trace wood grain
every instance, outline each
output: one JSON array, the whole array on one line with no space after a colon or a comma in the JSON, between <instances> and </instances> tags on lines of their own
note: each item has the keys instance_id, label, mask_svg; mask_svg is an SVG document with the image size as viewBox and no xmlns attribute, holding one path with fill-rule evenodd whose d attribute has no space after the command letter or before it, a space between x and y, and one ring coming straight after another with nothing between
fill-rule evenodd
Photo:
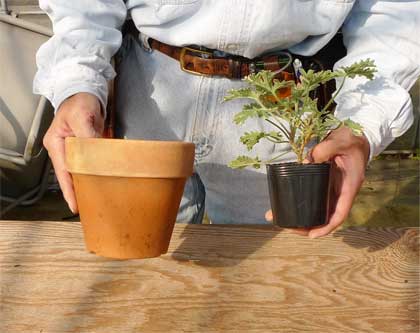
<instances>
[{"instance_id":1,"label":"wood grain","mask_svg":"<svg viewBox=\"0 0 420 333\"><path fill-rule=\"evenodd\" d=\"M73 222L34 222L0 221L0 333L31 332L269 332L419 332L419 228L383 228L369 229L357 227L340 231L321 240L313 240L268 228L237 227L208 225L176 225L169 253L157 259L118 261L101 258L85 252L80 224Z\"/></svg>"}]
</instances>

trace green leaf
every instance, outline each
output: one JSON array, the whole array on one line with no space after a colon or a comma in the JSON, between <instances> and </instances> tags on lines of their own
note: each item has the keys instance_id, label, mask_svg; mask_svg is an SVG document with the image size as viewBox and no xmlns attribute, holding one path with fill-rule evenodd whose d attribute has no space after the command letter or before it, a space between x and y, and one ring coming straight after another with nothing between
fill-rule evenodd
<instances>
[{"instance_id":1,"label":"green leaf","mask_svg":"<svg viewBox=\"0 0 420 333\"><path fill-rule=\"evenodd\" d=\"M342 125L342 121L337 118L333 115L332 114L328 114L325 118L322 124L328 130L332 130L336 129Z\"/></svg>"},{"instance_id":2,"label":"green leaf","mask_svg":"<svg viewBox=\"0 0 420 333\"><path fill-rule=\"evenodd\" d=\"M281 143L285 141L284 137L283 136L280 132L272 131L268 132L270 133L265 133L267 134L266 137L268 137L278 141L278 143Z\"/></svg>"},{"instance_id":3,"label":"green leaf","mask_svg":"<svg viewBox=\"0 0 420 333\"><path fill-rule=\"evenodd\" d=\"M342 122L343 126L347 127L347 128L351 129L352 133L357 136L362 136L363 134L363 127L359 124L355 122L350 119L347 119Z\"/></svg>"},{"instance_id":4,"label":"green leaf","mask_svg":"<svg viewBox=\"0 0 420 333\"><path fill-rule=\"evenodd\" d=\"M251 74L244 79L247 83L256 88L256 91L260 93L260 97L264 95L275 95L279 89L284 88L291 86L295 84L295 82L291 80L290 81L282 80L275 79L275 73L271 71L263 70L255 74Z\"/></svg>"},{"instance_id":5,"label":"green leaf","mask_svg":"<svg viewBox=\"0 0 420 333\"><path fill-rule=\"evenodd\" d=\"M242 125L248 118L251 118L258 117L259 113L260 106L255 103L251 103L253 104L248 104L244 106L242 111L238 113L234 116L234 123L238 125Z\"/></svg>"},{"instance_id":6,"label":"green leaf","mask_svg":"<svg viewBox=\"0 0 420 333\"><path fill-rule=\"evenodd\" d=\"M252 89L248 88L239 88L241 89L229 90L227 94L224 98L224 101L228 101L236 99L245 98L252 98L254 97L254 93Z\"/></svg>"},{"instance_id":7,"label":"green leaf","mask_svg":"<svg viewBox=\"0 0 420 333\"><path fill-rule=\"evenodd\" d=\"M266 92L271 92L272 88L273 80L275 75L273 72L264 70L257 73L248 75L244 80L245 81L257 88Z\"/></svg>"},{"instance_id":8,"label":"green leaf","mask_svg":"<svg viewBox=\"0 0 420 333\"><path fill-rule=\"evenodd\" d=\"M276 128L276 132L266 132L256 131L246 132L239 140L251 151L263 138L274 143L290 142L292 149L300 161L303 157L304 149L311 140L322 140L332 130L342 126L350 128L355 135L362 135L362 126L350 120L341 121L332 115L328 115L328 109L334 99L340 92L346 79L360 76L372 79L376 70L374 61L370 59L365 59L346 67L340 68L334 71L329 70L316 72L313 70L301 71L300 83L275 79L275 73L265 70L250 75L244 79L248 87L232 90L227 94L225 101L236 99L252 99L251 103L244 105L242 111L234 115L234 122L239 125L251 118L261 118L268 122ZM343 78L334 95L321 110L318 109L317 100L312 92L320 86L336 78ZM262 162L257 158L241 156L230 163L230 167L241 168L248 166L259 167ZM278 90L287 87L291 87L291 96L279 100ZM280 133L288 139L284 140Z\"/></svg>"},{"instance_id":9,"label":"green leaf","mask_svg":"<svg viewBox=\"0 0 420 333\"><path fill-rule=\"evenodd\" d=\"M314 70L308 70L307 72L301 69L301 73L300 80L307 90L311 91L315 89L321 84L323 84L337 77L338 73L328 70L315 72Z\"/></svg>"},{"instance_id":10,"label":"green leaf","mask_svg":"<svg viewBox=\"0 0 420 333\"><path fill-rule=\"evenodd\" d=\"M252 149L260 140L268 135L269 134L267 134L263 132L254 131L252 132L245 132L245 134L240 137L240 141L246 146L248 150L252 150Z\"/></svg>"},{"instance_id":11,"label":"green leaf","mask_svg":"<svg viewBox=\"0 0 420 333\"><path fill-rule=\"evenodd\" d=\"M234 123L238 125L242 125L247 119L251 118L255 118L270 117L272 112L276 111L275 107L274 109L264 108L259 105L260 104L254 103L250 103L252 104L248 104L244 105L242 111L238 113L234 116Z\"/></svg>"},{"instance_id":12,"label":"green leaf","mask_svg":"<svg viewBox=\"0 0 420 333\"><path fill-rule=\"evenodd\" d=\"M284 80L281 81L277 79L274 79L272 83L272 90L273 92L277 92L277 90L284 88L290 87L295 85L295 82L291 80L288 81Z\"/></svg>"},{"instance_id":13,"label":"green leaf","mask_svg":"<svg viewBox=\"0 0 420 333\"><path fill-rule=\"evenodd\" d=\"M316 134L316 138L318 142L324 140L326 136L331 132L329 131L336 129L342 125L342 121L337 118L333 115L331 114L327 114L324 119L318 118L316 121L316 127L314 131Z\"/></svg>"},{"instance_id":14,"label":"green leaf","mask_svg":"<svg viewBox=\"0 0 420 333\"><path fill-rule=\"evenodd\" d=\"M235 169L242 169L249 166L259 169L261 165L262 161L257 157L253 158L246 156L239 156L238 158L232 161L228 164L229 167Z\"/></svg>"},{"instance_id":15,"label":"green leaf","mask_svg":"<svg viewBox=\"0 0 420 333\"><path fill-rule=\"evenodd\" d=\"M284 139L280 133L275 131L267 132L255 131L251 131L253 132L246 132L240 137L240 141L246 146L248 150L252 150L252 149L261 139L266 138L272 142L279 143L284 142Z\"/></svg>"},{"instance_id":16,"label":"green leaf","mask_svg":"<svg viewBox=\"0 0 420 333\"><path fill-rule=\"evenodd\" d=\"M363 76L370 80L372 80L374 76L375 73L377 72L374 60L367 58L369 59L362 60L353 64L349 66L340 68L338 71L342 70L349 78L353 78L356 76Z\"/></svg>"}]
</instances>

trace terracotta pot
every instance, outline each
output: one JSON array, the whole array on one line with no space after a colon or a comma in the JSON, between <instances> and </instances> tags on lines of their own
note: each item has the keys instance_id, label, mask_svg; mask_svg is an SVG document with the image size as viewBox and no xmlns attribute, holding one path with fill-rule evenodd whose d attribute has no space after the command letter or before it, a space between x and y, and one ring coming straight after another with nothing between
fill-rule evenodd
<instances>
[{"instance_id":1,"label":"terracotta pot","mask_svg":"<svg viewBox=\"0 0 420 333\"><path fill-rule=\"evenodd\" d=\"M124 259L131 258L146 258L159 256L167 252L183 191L186 180L193 172L194 148L193 143L179 142L101 139L66 138L66 160L68 169L72 176L87 249L101 256Z\"/></svg>"}]
</instances>

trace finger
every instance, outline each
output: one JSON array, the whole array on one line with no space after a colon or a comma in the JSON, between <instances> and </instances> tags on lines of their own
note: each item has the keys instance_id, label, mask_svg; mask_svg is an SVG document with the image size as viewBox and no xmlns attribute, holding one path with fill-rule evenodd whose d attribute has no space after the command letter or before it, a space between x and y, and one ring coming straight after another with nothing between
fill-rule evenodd
<instances>
[{"instance_id":1,"label":"finger","mask_svg":"<svg viewBox=\"0 0 420 333\"><path fill-rule=\"evenodd\" d=\"M330 219L327 225L316 228L310 231L308 236L311 238L316 238L324 236L330 233L342 224L349 214L355 197L357 193L358 189L350 189L350 188L346 191L342 191L337 199L336 207L330 218Z\"/></svg>"},{"instance_id":2,"label":"finger","mask_svg":"<svg viewBox=\"0 0 420 333\"><path fill-rule=\"evenodd\" d=\"M337 167L336 161L341 157L337 157L333 159L331 164L330 173L329 177L330 177L329 185L328 208L327 215L329 220L336 208L337 200L342 189L343 183L343 176L342 172L338 166Z\"/></svg>"},{"instance_id":3,"label":"finger","mask_svg":"<svg viewBox=\"0 0 420 333\"><path fill-rule=\"evenodd\" d=\"M271 222L273 222L273 217L272 210L270 210L265 213L265 217L266 221Z\"/></svg>"},{"instance_id":4,"label":"finger","mask_svg":"<svg viewBox=\"0 0 420 333\"><path fill-rule=\"evenodd\" d=\"M315 163L314 162L312 155L312 150L310 150L307 154L305 158L302 163L305 164Z\"/></svg>"},{"instance_id":5,"label":"finger","mask_svg":"<svg viewBox=\"0 0 420 333\"><path fill-rule=\"evenodd\" d=\"M326 139L328 140L323 141L315 146L310 152L308 155L307 159L311 160L316 163L321 163L326 162L330 160L336 155L338 151L337 142L334 140L330 140Z\"/></svg>"},{"instance_id":6,"label":"finger","mask_svg":"<svg viewBox=\"0 0 420 333\"><path fill-rule=\"evenodd\" d=\"M307 228L287 228L287 230L294 234L300 235L303 236L307 236L309 233L311 229Z\"/></svg>"},{"instance_id":7,"label":"finger","mask_svg":"<svg viewBox=\"0 0 420 333\"><path fill-rule=\"evenodd\" d=\"M65 161L65 151L64 138L58 137L51 138L48 146L48 150L55 172L58 181L63 194L64 198L68 205L71 210L75 215L78 211L77 203L74 191L72 179L70 174L68 173Z\"/></svg>"}]
</instances>

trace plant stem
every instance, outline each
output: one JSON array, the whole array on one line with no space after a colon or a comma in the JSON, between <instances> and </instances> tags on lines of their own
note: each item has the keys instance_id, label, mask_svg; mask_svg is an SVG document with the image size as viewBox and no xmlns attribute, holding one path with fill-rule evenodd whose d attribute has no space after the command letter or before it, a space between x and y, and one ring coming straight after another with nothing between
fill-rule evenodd
<instances>
[{"instance_id":1,"label":"plant stem","mask_svg":"<svg viewBox=\"0 0 420 333\"><path fill-rule=\"evenodd\" d=\"M273 118L277 120L279 126L281 126L287 134L286 137L289 141L290 140L291 134L282 122L282 119L276 116L273 116Z\"/></svg>"},{"instance_id":2,"label":"plant stem","mask_svg":"<svg viewBox=\"0 0 420 333\"><path fill-rule=\"evenodd\" d=\"M283 129L279 124L277 124L269 119L268 118L264 118L265 120L280 130L286 137L286 138L290 140L290 136L288 132Z\"/></svg>"},{"instance_id":3,"label":"plant stem","mask_svg":"<svg viewBox=\"0 0 420 333\"><path fill-rule=\"evenodd\" d=\"M288 143L288 141L282 141L275 139L274 138L270 136L267 136L264 138L271 142L278 144L284 143Z\"/></svg>"},{"instance_id":4,"label":"plant stem","mask_svg":"<svg viewBox=\"0 0 420 333\"><path fill-rule=\"evenodd\" d=\"M284 155L290 152L288 151L286 151L278 155L273 158L262 163L260 164L268 164L274 161Z\"/></svg>"},{"instance_id":5,"label":"plant stem","mask_svg":"<svg viewBox=\"0 0 420 333\"><path fill-rule=\"evenodd\" d=\"M299 154L298 148L294 144L290 143L293 151L297 157L297 160L300 164L301 162L301 160Z\"/></svg>"},{"instance_id":6,"label":"plant stem","mask_svg":"<svg viewBox=\"0 0 420 333\"><path fill-rule=\"evenodd\" d=\"M262 109L267 109L265 105L264 106L263 102L261 102L260 98L256 97L251 98L257 102L257 104L259 104Z\"/></svg>"},{"instance_id":7,"label":"plant stem","mask_svg":"<svg viewBox=\"0 0 420 333\"><path fill-rule=\"evenodd\" d=\"M342 81L339 87L333 95L332 97L324 107L321 111L321 113L324 113L334 101L337 96L343 87L347 76L344 76Z\"/></svg>"},{"instance_id":8,"label":"plant stem","mask_svg":"<svg viewBox=\"0 0 420 333\"><path fill-rule=\"evenodd\" d=\"M305 136L300 147L299 146L299 151L298 162L301 163L303 162L303 156L304 150L309 140L308 141L308 136L309 135ZM312 134L311 132L310 134Z\"/></svg>"},{"instance_id":9,"label":"plant stem","mask_svg":"<svg viewBox=\"0 0 420 333\"><path fill-rule=\"evenodd\" d=\"M282 102L281 101L276 92L277 91L271 91L272 94L275 98L278 103Z\"/></svg>"}]
</instances>

